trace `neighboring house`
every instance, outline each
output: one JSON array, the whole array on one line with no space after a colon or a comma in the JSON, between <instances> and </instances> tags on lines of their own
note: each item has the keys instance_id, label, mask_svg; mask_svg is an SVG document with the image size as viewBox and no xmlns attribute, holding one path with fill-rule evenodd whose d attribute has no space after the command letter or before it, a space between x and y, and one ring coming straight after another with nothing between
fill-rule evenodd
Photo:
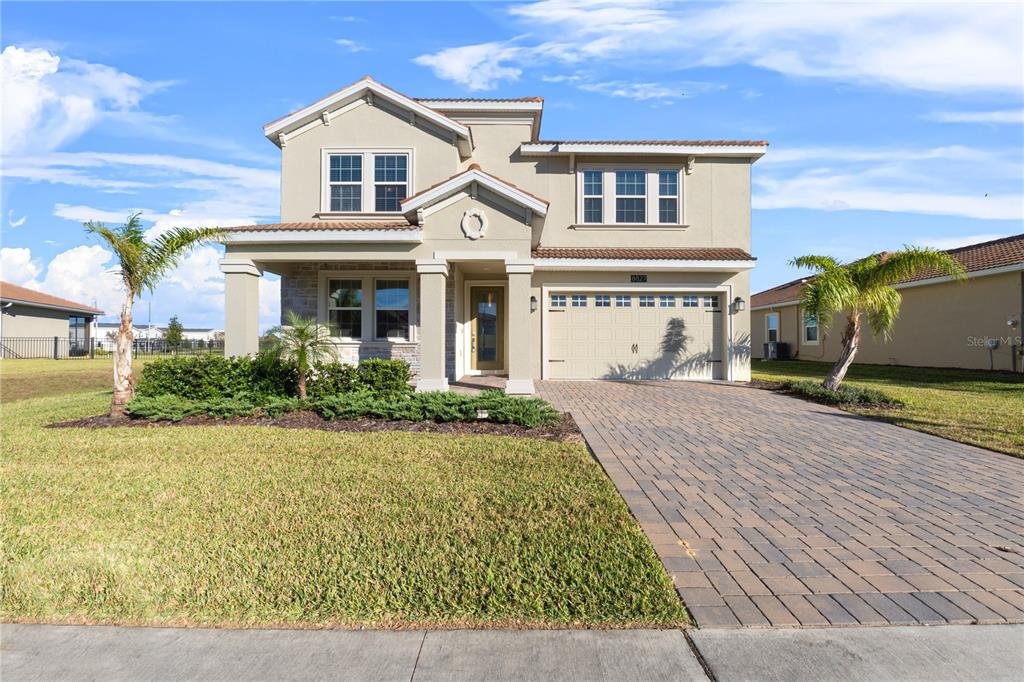
<instances>
[{"instance_id":1,"label":"neighboring house","mask_svg":"<svg viewBox=\"0 0 1024 682\"><path fill-rule=\"evenodd\" d=\"M281 223L230 228L222 268L226 276L226 351L230 356L256 352L259 334L259 277L267 271L281 276L281 309L328 323L343 361L395 356L411 363L421 390L446 389L449 380L482 373L506 374L509 393L532 393L534 379L663 378L749 379L749 329L750 211L750 166L766 152L766 142L721 140L555 141L539 139L543 99L412 99L367 77L264 127L264 134L281 149Z\"/></svg>"},{"instance_id":2,"label":"neighboring house","mask_svg":"<svg viewBox=\"0 0 1024 682\"><path fill-rule=\"evenodd\" d=\"M860 363L1021 371L1024 367L1021 343L1021 322L1024 317L1024 234L949 250L968 272L967 282L955 282L934 273L923 273L896 286L903 298L901 313L889 342L873 337L866 325L855 361ZM834 362L840 351L845 315L835 315L831 330L819 329L814 319L803 315L800 298L805 277L756 294L751 299L754 358L765 358L767 341L787 344L782 353L798 359Z\"/></svg>"},{"instance_id":3,"label":"neighboring house","mask_svg":"<svg viewBox=\"0 0 1024 682\"><path fill-rule=\"evenodd\" d=\"M191 328L187 327L182 330L182 341L187 345L204 345L215 341L219 342L222 331L214 328ZM99 322L94 325L94 336L97 340L97 347L106 350L112 350L115 344L116 334L120 325L116 322ZM162 340L166 334L167 326L133 325L133 339L137 342Z\"/></svg>"},{"instance_id":4,"label":"neighboring house","mask_svg":"<svg viewBox=\"0 0 1024 682\"><path fill-rule=\"evenodd\" d=\"M83 354L89 351L91 338L90 328L95 317L104 313L97 308L5 282L0 282L0 354L4 357L65 357L69 355Z\"/></svg>"}]
</instances>

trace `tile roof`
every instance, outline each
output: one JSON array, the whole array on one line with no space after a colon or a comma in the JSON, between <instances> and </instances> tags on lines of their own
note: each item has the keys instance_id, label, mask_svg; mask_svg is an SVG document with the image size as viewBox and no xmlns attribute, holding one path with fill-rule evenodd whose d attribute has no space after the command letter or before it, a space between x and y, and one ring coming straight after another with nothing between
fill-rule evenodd
<instances>
[{"instance_id":1,"label":"tile roof","mask_svg":"<svg viewBox=\"0 0 1024 682\"><path fill-rule=\"evenodd\" d=\"M946 252L958 260L967 272L975 272L1024 263L1024 233L1004 238L947 250ZM802 287L812 276L804 277L755 294L751 298L751 307L759 307L799 301ZM923 271L900 282L905 283L923 281L942 276L938 271Z\"/></svg>"},{"instance_id":2,"label":"tile roof","mask_svg":"<svg viewBox=\"0 0 1024 682\"><path fill-rule=\"evenodd\" d=\"M402 200L402 203L407 203L420 196L431 191L460 176L470 171L474 170L497 181L529 196L544 204L549 206L550 202L524 189L513 183L485 171L477 163L473 163L464 170L458 172L453 175Z\"/></svg>"},{"instance_id":3,"label":"tile roof","mask_svg":"<svg viewBox=\"0 0 1024 682\"><path fill-rule=\"evenodd\" d=\"M388 220L318 221L293 222L232 227L224 228L227 232L275 231L320 230L396 230L419 229L418 225L414 225L403 219Z\"/></svg>"},{"instance_id":4,"label":"tile roof","mask_svg":"<svg viewBox=\"0 0 1024 682\"><path fill-rule=\"evenodd\" d=\"M704 146L714 147L719 146L768 146L768 141L738 140L539 140L529 144L579 144L602 145L641 145Z\"/></svg>"},{"instance_id":5,"label":"tile roof","mask_svg":"<svg viewBox=\"0 0 1024 682\"><path fill-rule=\"evenodd\" d=\"M100 309L66 299L5 282L0 282L0 298L6 301L14 301L62 308L72 311L77 311L102 315L104 311Z\"/></svg>"},{"instance_id":6,"label":"tile roof","mask_svg":"<svg viewBox=\"0 0 1024 682\"><path fill-rule=\"evenodd\" d=\"M640 260L755 260L753 256L741 249L712 247L704 248L634 248L630 247L618 248L592 247L539 247L533 251L533 257L544 259L617 259Z\"/></svg>"}]
</instances>

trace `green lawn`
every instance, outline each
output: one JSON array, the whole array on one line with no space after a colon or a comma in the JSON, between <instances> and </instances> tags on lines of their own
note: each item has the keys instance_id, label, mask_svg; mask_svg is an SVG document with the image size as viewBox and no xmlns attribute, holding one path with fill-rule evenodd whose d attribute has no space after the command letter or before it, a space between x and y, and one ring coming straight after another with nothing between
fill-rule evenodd
<instances>
[{"instance_id":1,"label":"green lawn","mask_svg":"<svg viewBox=\"0 0 1024 682\"><path fill-rule=\"evenodd\" d=\"M2 406L3 620L145 624L337 626L678 626L687 616L654 552L612 485L582 445L500 437L341 433L233 426L87 430L44 429L46 423L101 413L107 406L109 391L79 391L7 402ZM61 362L58 371L85 369L77 362Z\"/></svg>"},{"instance_id":2,"label":"green lawn","mask_svg":"<svg viewBox=\"0 0 1024 682\"><path fill-rule=\"evenodd\" d=\"M1024 376L1017 374L947 369L935 369L871 365L853 365L846 380L852 384L877 388L905 401L907 407L897 410L879 410L851 408L853 412L877 417L905 427L930 433L954 440L1024 457ZM769 381L780 381L786 379L823 379L831 364L801 361L753 361L753 379Z\"/></svg>"},{"instance_id":3,"label":"green lawn","mask_svg":"<svg viewBox=\"0 0 1024 682\"><path fill-rule=\"evenodd\" d=\"M79 391L110 389L113 379L113 361L111 356L105 357L57 360L47 359L0 359L0 402L6 403L29 398ZM141 368L149 358L135 358L134 365L136 372L141 372Z\"/></svg>"}]
</instances>

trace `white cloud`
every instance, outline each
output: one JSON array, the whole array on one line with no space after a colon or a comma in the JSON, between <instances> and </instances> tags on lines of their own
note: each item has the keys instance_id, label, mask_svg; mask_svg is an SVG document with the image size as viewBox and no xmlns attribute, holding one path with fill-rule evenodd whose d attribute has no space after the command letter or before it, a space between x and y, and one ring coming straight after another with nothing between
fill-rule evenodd
<instances>
[{"instance_id":1,"label":"white cloud","mask_svg":"<svg viewBox=\"0 0 1024 682\"><path fill-rule=\"evenodd\" d=\"M601 82L577 82L576 87L581 90L605 95L618 98L626 98L640 101L655 100L668 101L684 99L694 95L724 89L724 85L711 83L691 81L665 84L653 82L633 82L618 80Z\"/></svg>"},{"instance_id":2,"label":"white cloud","mask_svg":"<svg viewBox=\"0 0 1024 682\"><path fill-rule=\"evenodd\" d=\"M23 216L19 218L14 218L14 212L11 208L8 213L8 223L11 228L18 228L24 225L27 221L27 216Z\"/></svg>"},{"instance_id":3,"label":"white cloud","mask_svg":"<svg viewBox=\"0 0 1024 682\"><path fill-rule=\"evenodd\" d=\"M340 38L333 41L335 44L346 49L349 53L355 53L367 51L369 48L351 39L344 38Z\"/></svg>"},{"instance_id":4,"label":"white cloud","mask_svg":"<svg viewBox=\"0 0 1024 682\"><path fill-rule=\"evenodd\" d=\"M32 260L31 248L13 248L5 247L0 250L0 279L18 285L32 287L41 271L40 266Z\"/></svg>"},{"instance_id":5,"label":"white cloud","mask_svg":"<svg viewBox=\"0 0 1024 682\"><path fill-rule=\"evenodd\" d=\"M504 42L491 42L445 49L433 54L417 56L413 61L419 65L429 67L438 78L454 81L472 91L493 90L501 80L516 81L522 72L519 67L503 66L502 62L518 59L523 55L523 49Z\"/></svg>"},{"instance_id":6,"label":"white cloud","mask_svg":"<svg viewBox=\"0 0 1024 682\"><path fill-rule=\"evenodd\" d=\"M110 315L119 310L124 298L124 292L113 261L113 253L98 245L80 245L58 254L48 264L45 277L41 282L40 290L80 302L98 306Z\"/></svg>"},{"instance_id":7,"label":"white cloud","mask_svg":"<svg viewBox=\"0 0 1024 682\"><path fill-rule=\"evenodd\" d=\"M3 93L2 136L4 154L41 153L59 148L63 144L80 136L104 118L128 114L136 110L145 96L164 87L168 83L148 82L108 66L72 59L65 59L44 49L25 49L9 44L0 55L0 81Z\"/></svg>"},{"instance_id":8,"label":"white cloud","mask_svg":"<svg viewBox=\"0 0 1024 682\"><path fill-rule=\"evenodd\" d=\"M922 149L825 147L785 148L770 151L755 167L753 178L754 188L752 204L757 209L803 208L823 210L870 210L963 216L972 218L1018 220L1024 217L1024 195L1015 179L1024 175L1024 163L1011 151L996 151L959 146ZM957 183L950 183L950 170L957 168Z\"/></svg>"},{"instance_id":9,"label":"white cloud","mask_svg":"<svg viewBox=\"0 0 1024 682\"><path fill-rule=\"evenodd\" d=\"M976 123L999 124L1024 124L1024 109L1013 109L1011 110L977 111L943 111L930 113L924 118L934 121L952 123Z\"/></svg>"},{"instance_id":10,"label":"white cloud","mask_svg":"<svg viewBox=\"0 0 1024 682\"><path fill-rule=\"evenodd\" d=\"M982 234L961 236L934 238L929 238L918 240L913 243L938 249L945 250L986 242L1009 236L1008 234Z\"/></svg>"},{"instance_id":11,"label":"white cloud","mask_svg":"<svg viewBox=\"0 0 1024 682\"><path fill-rule=\"evenodd\" d=\"M449 48L415 58L416 63L433 68L435 75L474 90L491 90L504 80L517 81L524 67L541 63L594 64L601 60L660 60L674 69L704 66L752 65L791 76L873 84L937 92L1022 91L1022 8L1017 3L803 3L780 6L774 3L730 3L718 6L693 3L671 4L640 0L613 2L606 0L547 0L512 7L508 12L538 37L532 45L497 42Z\"/></svg>"}]
</instances>

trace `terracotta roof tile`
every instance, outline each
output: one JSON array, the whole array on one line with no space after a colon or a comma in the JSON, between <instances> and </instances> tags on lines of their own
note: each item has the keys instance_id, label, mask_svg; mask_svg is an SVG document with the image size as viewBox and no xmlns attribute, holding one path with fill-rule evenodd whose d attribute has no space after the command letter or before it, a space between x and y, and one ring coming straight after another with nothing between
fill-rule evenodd
<instances>
[{"instance_id":1,"label":"terracotta roof tile","mask_svg":"<svg viewBox=\"0 0 1024 682\"><path fill-rule=\"evenodd\" d=\"M703 247L689 248L629 248L579 247L539 247L533 251L533 257L544 259L550 258L567 259L614 259L647 260L755 260L753 256L741 249L735 248Z\"/></svg>"},{"instance_id":2,"label":"terracotta roof tile","mask_svg":"<svg viewBox=\"0 0 1024 682\"><path fill-rule=\"evenodd\" d=\"M1024 233L987 242L946 250L949 254L959 261L967 272L975 272L1024 263ZM807 276L755 294L751 298L751 307L759 307L799 301L802 287L812 276ZM902 281L902 283L922 281L941 276L938 271L924 271Z\"/></svg>"},{"instance_id":3,"label":"terracotta roof tile","mask_svg":"<svg viewBox=\"0 0 1024 682\"><path fill-rule=\"evenodd\" d=\"M539 140L529 144L579 144L602 145L643 145L647 146L662 145L685 146L707 146L711 147L722 146L768 146L768 141L738 140Z\"/></svg>"},{"instance_id":4,"label":"terracotta roof tile","mask_svg":"<svg viewBox=\"0 0 1024 682\"><path fill-rule=\"evenodd\" d=\"M418 229L420 228L403 219L389 220L320 221L293 222L244 226L224 228L228 232L274 231L319 230L397 230Z\"/></svg>"},{"instance_id":5,"label":"terracotta roof tile","mask_svg":"<svg viewBox=\"0 0 1024 682\"><path fill-rule=\"evenodd\" d=\"M0 298L6 301L12 301L58 307L70 310L102 315L104 311L97 308L6 282L0 282Z\"/></svg>"}]
</instances>

